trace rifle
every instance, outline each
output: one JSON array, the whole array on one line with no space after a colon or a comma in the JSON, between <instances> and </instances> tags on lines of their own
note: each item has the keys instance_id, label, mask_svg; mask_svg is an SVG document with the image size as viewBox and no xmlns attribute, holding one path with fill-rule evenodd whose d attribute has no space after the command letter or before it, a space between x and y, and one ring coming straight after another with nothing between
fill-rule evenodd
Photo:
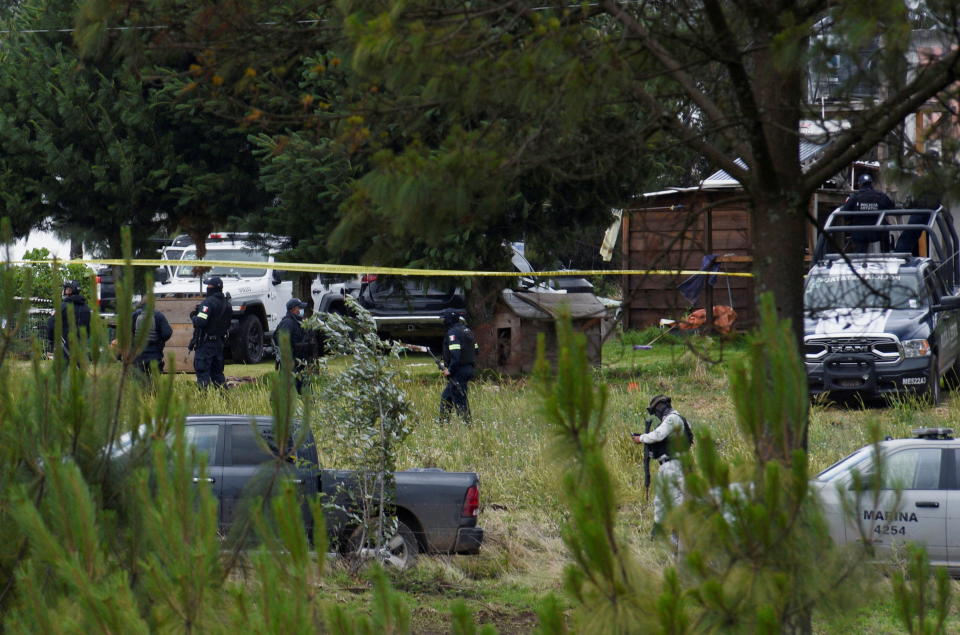
<instances>
[{"instance_id":1,"label":"rifle","mask_svg":"<svg viewBox=\"0 0 960 635\"><path fill-rule=\"evenodd\" d=\"M195 326L193 332L191 339L188 344L187 348L188 352L192 352L199 346L200 340L200 336L201 332ZM198 314L200 305L201 304L197 304L194 309L189 315L192 321L194 317Z\"/></svg>"},{"instance_id":2,"label":"rifle","mask_svg":"<svg viewBox=\"0 0 960 635\"><path fill-rule=\"evenodd\" d=\"M402 343L402 346L407 349L415 352L428 353L441 373L445 370L445 366L442 360L441 360L435 356L429 347L424 346Z\"/></svg>"},{"instance_id":3,"label":"rifle","mask_svg":"<svg viewBox=\"0 0 960 635\"><path fill-rule=\"evenodd\" d=\"M649 500L649 492L651 480L650 468L651 452L649 444L644 444L644 457L643 461L644 477L645 502ZM650 432L653 420L652 416L645 419L645 434Z\"/></svg>"}]
</instances>

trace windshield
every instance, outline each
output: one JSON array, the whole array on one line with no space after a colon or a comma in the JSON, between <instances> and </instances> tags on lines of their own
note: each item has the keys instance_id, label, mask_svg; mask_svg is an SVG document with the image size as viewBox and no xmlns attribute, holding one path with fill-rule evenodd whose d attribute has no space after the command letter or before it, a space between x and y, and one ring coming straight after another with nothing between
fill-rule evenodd
<instances>
[{"instance_id":1,"label":"windshield","mask_svg":"<svg viewBox=\"0 0 960 635\"><path fill-rule=\"evenodd\" d=\"M208 250L204 260L229 261L238 261L256 263L265 263L268 259L268 254L262 250L238 248L236 249L228 249ZM240 277L263 277L266 272L266 268L232 267L214 266L203 276ZM179 266L177 270L176 276L186 278L197 278L193 266ZM187 260L196 260L196 249L186 249L183 254L182 259Z\"/></svg>"},{"instance_id":2,"label":"windshield","mask_svg":"<svg viewBox=\"0 0 960 635\"><path fill-rule=\"evenodd\" d=\"M840 274L817 274L809 276L806 283L804 301L805 309L810 313L815 313L830 309L841 308L891 309L921 309L925 304L920 293L921 283L916 274L882 273L865 272L860 274L849 272Z\"/></svg>"},{"instance_id":3,"label":"windshield","mask_svg":"<svg viewBox=\"0 0 960 635\"><path fill-rule=\"evenodd\" d=\"M859 466L869 459L874 453L874 446L867 446L842 459L817 475L817 480L827 482L846 474L855 467Z\"/></svg>"}]
</instances>

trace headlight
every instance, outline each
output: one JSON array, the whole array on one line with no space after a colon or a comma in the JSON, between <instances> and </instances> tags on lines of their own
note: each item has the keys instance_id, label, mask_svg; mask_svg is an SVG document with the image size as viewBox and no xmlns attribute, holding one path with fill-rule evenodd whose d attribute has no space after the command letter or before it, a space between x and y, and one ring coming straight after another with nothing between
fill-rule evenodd
<instances>
[{"instance_id":1,"label":"headlight","mask_svg":"<svg viewBox=\"0 0 960 635\"><path fill-rule=\"evenodd\" d=\"M903 350L905 358L921 357L930 355L930 347L927 339L917 339L915 340L907 340L902 342Z\"/></svg>"}]
</instances>

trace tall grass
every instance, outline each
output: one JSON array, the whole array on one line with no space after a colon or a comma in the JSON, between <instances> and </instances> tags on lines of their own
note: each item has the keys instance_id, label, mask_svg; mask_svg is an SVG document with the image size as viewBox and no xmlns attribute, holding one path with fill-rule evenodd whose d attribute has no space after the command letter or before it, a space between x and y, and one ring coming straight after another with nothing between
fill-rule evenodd
<instances>
[{"instance_id":1,"label":"tall grass","mask_svg":"<svg viewBox=\"0 0 960 635\"><path fill-rule=\"evenodd\" d=\"M398 449L398 468L437 467L450 471L475 471L480 474L484 506L550 514L557 487L556 463L550 453L549 429L540 415L537 397L529 379L482 375L470 385L470 400L474 421L469 427L454 417L449 425L438 422L439 397L445 383L426 356L411 355L399 362L407 370L403 384L412 405L412 432ZM728 364L743 353L736 345L725 347L721 362L711 364L685 343L670 344L647 351L634 351L631 344L608 343L604 358L619 360L597 369L598 378L608 383L610 441L606 450L610 469L629 509L644 525L648 522L642 489L642 453L630 438L630 432L641 431L647 403L653 394L665 393L698 431L709 431L718 444L721 455L735 463L751 452L737 430L727 377ZM951 406L956 396L946 392L943 405L933 408L916 399L902 398L863 407L813 404L809 437L811 470L815 473L870 441L869 426L876 423L884 436L907 437L915 426L956 426ZM261 376L257 380L223 391L198 392L189 374L177 378L177 391L195 414L269 414L270 394L265 374L273 369L263 364L254 367L228 365L227 374ZM333 439L326 435L322 421L315 423L322 462L325 467L350 468ZM312 407L310 397L305 397L300 407Z\"/></svg>"}]
</instances>

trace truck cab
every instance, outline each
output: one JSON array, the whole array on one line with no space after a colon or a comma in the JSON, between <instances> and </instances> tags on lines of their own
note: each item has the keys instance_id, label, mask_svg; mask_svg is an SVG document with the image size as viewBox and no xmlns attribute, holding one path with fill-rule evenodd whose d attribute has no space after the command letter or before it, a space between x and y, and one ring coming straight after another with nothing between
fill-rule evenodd
<instances>
[{"instance_id":1,"label":"truck cab","mask_svg":"<svg viewBox=\"0 0 960 635\"><path fill-rule=\"evenodd\" d=\"M272 335L286 311L286 304L293 296L292 281L283 279L278 271L270 267L278 246L251 241L248 234L212 233L207 240L207 252L203 260L211 262L210 269L201 276L192 265L177 265L175 260L171 260L171 276L158 279L154 286L155 297L161 298L198 296L204 293L202 278L218 275L222 280L224 295L228 294L233 308L233 321L228 337L228 350L233 361L253 364L263 360L265 349L271 347ZM191 244L178 247L182 250L178 260L196 260L196 247ZM219 264L218 263L236 262L251 263L247 266Z\"/></svg>"},{"instance_id":2,"label":"truck cab","mask_svg":"<svg viewBox=\"0 0 960 635\"><path fill-rule=\"evenodd\" d=\"M914 232L917 242L912 252L828 253L827 244L844 245L843 235L860 230L839 209L830 217L818 247L817 259L806 277L804 301L805 315L804 355L810 394L858 394L869 397L901 393L919 393L933 403L939 402L941 377L957 370L960 357L960 306L956 232L941 207L937 210L894 210L870 212L872 224L865 225L881 245L890 245L907 231ZM855 224L864 212L851 212Z\"/></svg>"}]
</instances>

